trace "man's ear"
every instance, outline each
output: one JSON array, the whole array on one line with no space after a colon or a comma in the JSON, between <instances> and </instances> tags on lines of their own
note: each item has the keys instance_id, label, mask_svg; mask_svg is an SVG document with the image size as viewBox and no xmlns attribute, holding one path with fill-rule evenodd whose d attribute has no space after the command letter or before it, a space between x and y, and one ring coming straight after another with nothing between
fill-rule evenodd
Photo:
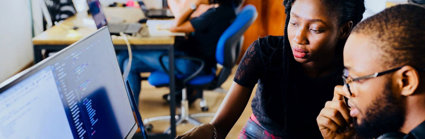
<instances>
[{"instance_id":1,"label":"man's ear","mask_svg":"<svg viewBox=\"0 0 425 139\"><path fill-rule=\"evenodd\" d=\"M349 21L345 23L339 28L339 34L341 35L339 35L341 39L347 39L350 34L353 27L353 22L351 21Z\"/></svg>"},{"instance_id":2,"label":"man's ear","mask_svg":"<svg viewBox=\"0 0 425 139\"><path fill-rule=\"evenodd\" d=\"M400 89L400 95L405 96L409 96L414 94L418 87L419 83L419 75L417 71L413 67L409 66L404 66L394 74L395 83Z\"/></svg>"}]
</instances>

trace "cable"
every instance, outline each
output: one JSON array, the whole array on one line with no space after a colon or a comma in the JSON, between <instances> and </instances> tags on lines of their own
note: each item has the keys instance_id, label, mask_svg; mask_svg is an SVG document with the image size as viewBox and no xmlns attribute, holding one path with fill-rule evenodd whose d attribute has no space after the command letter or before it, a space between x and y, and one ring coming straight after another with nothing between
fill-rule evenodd
<instances>
[{"instance_id":1,"label":"cable","mask_svg":"<svg viewBox=\"0 0 425 139\"><path fill-rule=\"evenodd\" d=\"M128 77L131 67L132 63L132 51L131 46L128 40L127 35L122 32L120 32L120 36L122 36L127 46L128 53L129 55L129 59L126 67L123 72L123 77L125 81L129 78Z\"/></svg>"},{"instance_id":2,"label":"cable","mask_svg":"<svg viewBox=\"0 0 425 139\"><path fill-rule=\"evenodd\" d=\"M122 36L127 46L128 53L129 55L129 59L126 68L124 69L123 76L125 82L126 82L128 89L132 90L131 89L130 86L129 86L127 78L128 78L129 73L131 69L132 61L132 51L131 46L128 40L127 35L122 32L120 32L120 36ZM143 137L143 139L146 139L147 137L146 131L144 127L142 119L139 111L135 100L134 95L132 91L130 91L128 92L133 105L134 113L135 111L137 122L138 120L139 127L142 133Z\"/></svg>"}]
</instances>

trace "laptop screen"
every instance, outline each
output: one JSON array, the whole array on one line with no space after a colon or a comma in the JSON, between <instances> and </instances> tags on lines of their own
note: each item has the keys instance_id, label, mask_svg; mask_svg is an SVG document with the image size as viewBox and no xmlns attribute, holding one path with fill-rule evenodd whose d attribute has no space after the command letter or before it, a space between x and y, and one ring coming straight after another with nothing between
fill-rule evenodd
<instances>
[{"instance_id":1,"label":"laptop screen","mask_svg":"<svg viewBox=\"0 0 425 139\"><path fill-rule=\"evenodd\" d=\"M136 130L137 126L119 67L109 33L108 28L103 28L94 34L66 48L53 56L22 72L8 80L0 84L0 138L109 138L131 138Z\"/></svg>"},{"instance_id":2,"label":"laptop screen","mask_svg":"<svg viewBox=\"0 0 425 139\"><path fill-rule=\"evenodd\" d=\"M168 8L167 0L163 0L163 7L160 9L149 9L147 8L145 3L141 0L136 1L138 2L141 8L141 9L147 17L152 18L174 18L174 16L170 10Z\"/></svg>"},{"instance_id":3,"label":"laptop screen","mask_svg":"<svg viewBox=\"0 0 425 139\"><path fill-rule=\"evenodd\" d=\"M96 26L98 29L102 27L107 25L107 20L104 13L103 13L99 0L87 0L88 5L89 7L89 11L91 14L95 22Z\"/></svg>"}]
</instances>

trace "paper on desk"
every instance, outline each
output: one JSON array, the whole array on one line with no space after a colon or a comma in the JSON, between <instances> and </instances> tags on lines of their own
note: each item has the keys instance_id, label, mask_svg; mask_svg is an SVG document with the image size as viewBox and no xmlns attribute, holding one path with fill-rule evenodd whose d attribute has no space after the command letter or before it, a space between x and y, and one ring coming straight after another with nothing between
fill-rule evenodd
<instances>
[{"instance_id":1,"label":"paper on desk","mask_svg":"<svg viewBox=\"0 0 425 139\"><path fill-rule=\"evenodd\" d=\"M175 33L168 30L174 25L174 20L148 20L146 23L148 27L150 37L151 36L183 36L186 34L182 33Z\"/></svg>"}]
</instances>

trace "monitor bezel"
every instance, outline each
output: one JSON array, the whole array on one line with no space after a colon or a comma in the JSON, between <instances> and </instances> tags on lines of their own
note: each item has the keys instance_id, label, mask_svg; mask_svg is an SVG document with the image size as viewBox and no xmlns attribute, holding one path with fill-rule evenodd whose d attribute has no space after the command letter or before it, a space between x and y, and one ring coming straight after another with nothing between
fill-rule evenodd
<instances>
[{"instance_id":1,"label":"monitor bezel","mask_svg":"<svg viewBox=\"0 0 425 139\"><path fill-rule=\"evenodd\" d=\"M51 56L50 56L31 67L21 72L20 72L6 80L0 83L0 95L5 91L24 80L28 77L47 67L50 62L54 59L73 48L73 46L77 45L93 36L99 32L106 30L109 35L109 30L106 26L99 29L95 32L89 35L66 47L55 54ZM133 125L130 130L125 137L126 138L132 138L136 132L138 128L136 119L134 119L134 121ZM128 100L131 108L132 107L133 107L131 104L131 100ZM122 84L125 86L124 80L121 80ZM110 36L110 41L112 44L112 40ZM133 113L135 112L132 109ZM128 96L128 92L126 92L127 94ZM114 53L115 55L115 50Z\"/></svg>"}]
</instances>

